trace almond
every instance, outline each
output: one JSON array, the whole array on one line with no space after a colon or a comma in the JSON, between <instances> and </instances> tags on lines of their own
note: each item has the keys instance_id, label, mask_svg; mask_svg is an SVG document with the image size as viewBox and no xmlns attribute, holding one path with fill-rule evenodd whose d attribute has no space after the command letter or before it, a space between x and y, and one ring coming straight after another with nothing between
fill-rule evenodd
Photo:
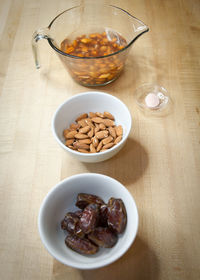
<instances>
[{"instance_id":1,"label":"almond","mask_svg":"<svg viewBox=\"0 0 200 280\"><path fill-rule=\"evenodd\" d=\"M102 123L103 121L103 119L99 117L95 117L91 119L94 123Z\"/></svg>"},{"instance_id":2,"label":"almond","mask_svg":"<svg viewBox=\"0 0 200 280\"><path fill-rule=\"evenodd\" d=\"M119 125L115 127L115 129L117 136L121 136L123 133L123 129L121 125Z\"/></svg>"},{"instance_id":3,"label":"almond","mask_svg":"<svg viewBox=\"0 0 200 280\"><path fill-rule=\"evenodd\" d=\"M64 137L66 138L67 134L71 131L69 129L65 129L63 132Z\"/></svg>"},{"instance_id":4,"label":"almond","mask_svg":"<svg viewBox=\"0 0 200 280\"><path fill-rule=\"evenodd\" d=\"M79 128L79 124L72 123L70 126L70 129L73 130L77 130Z\"/></svg>"},{"instance_id":5,"label":"almond","mask_svg":"<svg viewBox=\"0 0 200 280\"><path fill-rule=\"evenodd\" d=\"M96 115L101 118L104 118L104 114L100 113L101 112L96 112Z\"/></svg>"},{"instance_id":6,"label":"almond","mask_svg":"<svg viewBox=\"0 0 200 280\"><path fill-rule=\"evenodd\" d=\"M99 139L102 139L108 137L108 131L107 130L103 130L98 132L94 135Z\"/></svg>"},{"instance_id":7,"label":"almond","mask_svg":"<svg viewBox=\"0 0 200 280\"><path fill-rule=\"evenodd\" d=\"M75 138L80 139L84 139L88 138L88 135L87 134L77 133L76 131Z\"/></svg>"},{"instance_id":8,"label":"almond","mask_svg":"<svg viewBox=\"0 0 200 280\"><path fill-rule=\"evenodd\" d=\"M66 136L65 135L66 139L69 139L74 138L77 133L77 131L75 130L70 131Z\"/></svg>"},{"instance_id":9,"label":"almond","mask_svg":"<svg viewBox=\"0 0 200 280\"><path fill-rule=\"evenodd\" d=\"M100 129L99 125L97 124L95 124L94 134L96 134Z\"/></svg>"},{"instance_id":10,"label":"almond","mask_svg":"<svg viewBox=\"0 0 200 280\"><path fill-rule=\"evenodd\" d=\"M97 152L98 152L102 149L103 145L103 144L102 140L103 141L102 139L99 143L99 145L97 147Z\"/></svg>"},{"instance_id":11,"label":"almond","mask_svg":"<svg viewBox=\"0 0 200 280\"><path fill-rule=\"evenodd\" d=\"M88 126L93 127L94 127L94 125L91 120L92 119L86 118L88 119L84 119L85 122Z\"/></svg>"},{"instance_id":12,"label":"almond","mask_svg":"<svg viewBox=\"0 0 200 280\"><path fill-rule=\"evenodd\" d=\"M83 118L82 120L78 121L78 123L80 127L84 127L88 125Z\"/></svg>"},{"instance_id":13,"label":"almond","mask_svg":"<svg viewBox=\"0 0 200 280\"><path fill-rule=\"evenodd\" d=\"M109 127L108 129L110 134L113 138L116 138L116 132L114 128L113 127Z\"/></svg>"},{"instance_id":14,"label":"almond","mask_svg":"<svg viewBox=\"0 0 200 280\"><path fill-rule=\"evenodd\" d=\"M88 139L81 139L80 138L79 143L91 144L91 139L87 138Z\"/></svg>"},{"instance_id":15,"label":"almond","mask_svg":"<svg viewBox=\"0 0 200 280\"><path fill-rule=\"evenodd\" d=\"M79 143L81 142L78 141L74 142L73 146L78 149L82 149L89 150L90 148L90 146L89 145L84 143Z\"/></svg>"},{"instance_id":16,"label":"almond","mask_svg":"<svg viewBox=\"0 0 200 280\"><path fill-rule=\"evenodd\" d=\"M105 111L103 115L105 116L103 117L113 120L115 120L114 116L110 113Z\"/></svg>"},{"instance_id":17,"label":"almond","mask_svg":"<svg viewBox=\"0 0 200 280\"><path fill-rule=\"evenodd\" d=\"M105 130L106 128L106 126L102 123L100 123L99 126L100 130Z\"/></svg>"},{"instance_id":18,"label":"almond","mask_svg":"<svg viewBox=\"0 0 200 280\"><path fill-rule=\"evenodd\" d=\"M109 119L102 119L102 121L105 125L106 126L108 127L113 126L115 125L114 121L113 121Z\"/></svg>"},{"instance_id":19,"label":"almond","mask_svg":"<svg viewBox=\"0 0 200 280\"><path fill-rule=\"evenodd\" d=\"M90 114L88 114L90 118L93 118L97 116L95 113L91 112L88 113Z\"/></svg>"},{"instance_id":20,"label":"almond","mask_svg":"<svg viewBox=\"0 0 200 280\"><path fill-rule=\"evenodd\" d=\"M99 142L98 138L96 136L92 138L92 143L95 148L98 146Z\"/></svg>"},{"instance_id":21,"label":"almond","mask_svg":"<svg viewBox=\"0 0 200 280\"><path fill-rule=\"evenodd\" d=\"M85 153L89 153L90 152L84 149L78 149L79 152Z\"/></svg>"},{"instance_id":22,"label":"almond","mask_svg":"<svg viewBox=\"0 0 200 280\"><path fill-rule=\"evenodd\" d=\"M78 118L77 116L76 121L77 122L83 119L88 117L88 114L86 113L81 114Z\"/></svg>"},{"instance_id":23,"label":"almond","mask_svg":"<svg viewBox=\"0 0 200 280\"><path fill-rule=\"evenodd\" d=\"M94 134L94 128L90 128L92 129L88 132L88 137L92 138Z\"/></svg>"},{"instance_id":24,"label":"almond","mask_svg":"<svg viewBox=\"0 0 200 280\"><path fill-rule=\"evenodd\" d=\"M67 147L71 148L69 149L75 150L77 149L73 146L71 145Z\"/></svg>"},{"instance_id":25,"label":"almond","mask_svg":"<svg viewBox=\"0 0 200 280\"><path fill-rule=\"evenodd\" d=\"M89 132L91 128L90 127L89 125L84 127L80 129L79 128L79 133L85 133Z\"/></svg>"},{"instance_id":26,"label":"almond","mask_svg":"<svg viewBox=\"0 0 200 280\"><path fill-rule=\"evenodd\" d=\"M114 144L115 143L111 142L107 144L102 148L104 149L108 149L114 146Z\"/></svg>"},{"instance_id":27,"label":"almond","mask_svg":"<svg viewBox=\"0 0 200 280\"><path fill-rule=\"evenodd\" d=\"M113 137L112 136L109 136L101 141L104 143L102 144L105 145L113 141Z\"/></svg>"},{"instance_id":28,"label":"almond","mask_svg":"<svg viewBox=\"0 0 200 280\"><path fill-rule=\"evenodd\" d=\"M74 141L74 138L66 140L65 145L68 146L72 145Z\"/></svg>"},{"instance_id":29,"label":"almond","mask_svg":"<svg viewBox=\"0 0 200 280\"><path fill-rule=\"evenodd\" d=\"M96 153L96 150L93 144L91 142L90 147L90 152L92 153Z\"/></svg>"},{"instance_id":30,"label":"almond","mask_svg":"<svg viewBox=\"0 0 200 280\"><path fill-rule=\"evenodd\" d=\"M115 144L119 143L122 139L122 136L119 136L115 139L114 144Z\"/></svg>"}]
</instances>

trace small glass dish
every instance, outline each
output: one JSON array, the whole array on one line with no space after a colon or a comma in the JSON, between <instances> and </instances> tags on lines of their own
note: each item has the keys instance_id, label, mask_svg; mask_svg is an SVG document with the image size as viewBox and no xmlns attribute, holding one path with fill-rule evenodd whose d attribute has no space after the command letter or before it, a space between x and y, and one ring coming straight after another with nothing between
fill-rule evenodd
<instances>
[{"instance_id":1,"label":"small glass dish","mask_svg":"<svg viewBox=\"0 0 200 280\"><path fill-rule=\"evenodd\" d=\"M136 99L136 103L143 113L150 115L159 116L163 116L167 114L171 111L172 107L172 101L167 90L162 86L151 84L145 84L136 89L136 90L134 95Z\"/></svg>"}]
</instances>

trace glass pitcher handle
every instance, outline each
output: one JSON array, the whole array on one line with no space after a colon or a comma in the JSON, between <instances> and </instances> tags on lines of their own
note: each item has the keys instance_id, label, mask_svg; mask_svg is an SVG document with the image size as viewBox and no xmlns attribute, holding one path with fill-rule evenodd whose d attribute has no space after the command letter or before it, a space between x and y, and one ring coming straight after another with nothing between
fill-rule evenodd
<instances>
[{"instance_id":1,"label":"glass pitcher handle","mask_svg":"<svg viewBox=\"0 0 200 280\"><path fill-rule=\"evenodd\" d=\"M49 39L50 37L48 33L49 33L49 29L47 28L42 28L38 30L34 32L34 33L32 37L32 46L33 54L35 62L36 68L39 69L41 67L40 62L40 60L39 55L37 42L42 39Z\"/></svg>"}]
</instances>

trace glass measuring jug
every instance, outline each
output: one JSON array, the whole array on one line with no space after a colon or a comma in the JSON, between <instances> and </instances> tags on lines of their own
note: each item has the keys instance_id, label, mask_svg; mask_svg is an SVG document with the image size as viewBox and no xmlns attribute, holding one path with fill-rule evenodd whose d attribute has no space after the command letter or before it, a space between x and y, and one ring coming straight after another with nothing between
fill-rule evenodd
<instances>
[{"instance_id":1,"label":"glass measuring jug","mask_svg":"<svg viewBox=\"0 0 200 280\"><path fill-rule=\"evenodd\" d=\"M40 68L40 63L38 55L37 42L41 39L46 39L51 47L56 52L73 79L80 84L86 86L100 86L105 85L115 80L121 73L125 64L130 48L137 39L143 34L149 30L147 26L141 21L124 10L118 7L111 5L106 5L99 3L92 4L92 2L87 4L72 7L58 15L53 19L47 28L42 28L33 33L32 44L36 68ZM116 47L112 53L112 48ZM106 52L102 52L103 48Z\"/></svg>"}]
</instances>

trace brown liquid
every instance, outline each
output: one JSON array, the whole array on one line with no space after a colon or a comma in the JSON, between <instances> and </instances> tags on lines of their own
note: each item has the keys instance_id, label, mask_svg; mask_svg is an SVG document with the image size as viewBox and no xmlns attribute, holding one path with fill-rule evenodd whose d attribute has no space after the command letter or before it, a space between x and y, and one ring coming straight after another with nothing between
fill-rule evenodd
<instances>
[{"instance_id":1,"label":"brown liquid","mask_svg":"<svg viewBox=\"0 0 200 280\"><path fill-rule=\"evenodd\" d=\"M78 57L83 58L83 59L75 59L71 58L70 64L68 65L68 69L73 78L79 83L86 85L102 85L108 83L116 78L119 74L123 68L125 58L121 53L113 54L118 52L124 48L127 44L126 40L120 35L116 31L110 32L97 33L93 33L88 35L89 36L83 35L75 38L75 40L71 41L67 38L63 40L60 47L62 51L70 55ZM84 59L90 57L95 59Z\"/></svg>"}]
</instances>

